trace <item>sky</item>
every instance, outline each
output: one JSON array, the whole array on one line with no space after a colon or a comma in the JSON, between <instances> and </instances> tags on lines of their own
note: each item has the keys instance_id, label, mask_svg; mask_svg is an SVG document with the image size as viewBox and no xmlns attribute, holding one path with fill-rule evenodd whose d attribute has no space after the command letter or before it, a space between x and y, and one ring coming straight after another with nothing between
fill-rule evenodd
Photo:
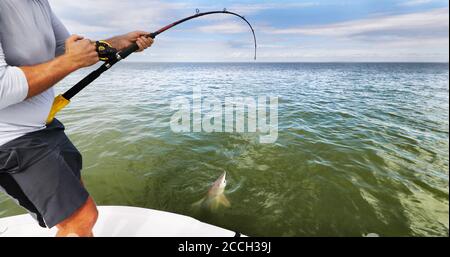
<instances>
[{"instance_id":1,"label":"sky","mask_svg":"<svg viewBox=\"0 0 450 257\"><path fill-rule=\"evenodd\" d=\"M72 34L79 34L96 41L135 30L154 31L176 20L194 14L196 9L207 11L227 9L244 15L254 26L258 40L258 61L263 62L449 62L449 4L447 0L309 0L302 1L282 0L239 1L229 0L208 1L204 0L171 1L153 0L79 0L73 1L49 0L54 12L63 22ZM245 23L236 17L223 15L216 15L198 19L182 25L161 35L157 38L153 47L144 53L132 55L129 60L151 62L193 62L197 61L236 62L252 61L253 53L253 40L251 32Z\"/></svg>"}]
</instances>

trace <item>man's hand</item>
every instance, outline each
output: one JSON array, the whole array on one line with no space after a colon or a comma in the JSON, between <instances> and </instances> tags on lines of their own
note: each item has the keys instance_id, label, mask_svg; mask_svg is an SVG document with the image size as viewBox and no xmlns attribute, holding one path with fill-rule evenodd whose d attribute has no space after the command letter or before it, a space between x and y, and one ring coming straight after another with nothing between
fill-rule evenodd
<instances>
[{"instance_id":1,"label":"man's hand","mask_svg":"<svg viewBox=\"0 0 450 257\"><path fill-rule=\"evenodd\" d=\"M75 69L78 69L90 66L95 64L99 61L99 57L94 44L89 40L77 35L73 35L66 40L65 48L66 50L63 57L73 64Z\"/></svg>"},{"instance_id":2,"label":"man's hand","mask_svg":"<svg viewBox=\"0 0 450 257\"><path fill-rule=\"evenodd\" d=\"M139 47L138 53L139 52L143 51L148 48L152 45L154 41L152 38L146 36L150 34L150 33L142 31L136 31L123 35L119 36L106 40L107 42L111 44L113 48L115 48L120 51L128 47L133 43L137 43Z\"/></svg>"}]
</instances>

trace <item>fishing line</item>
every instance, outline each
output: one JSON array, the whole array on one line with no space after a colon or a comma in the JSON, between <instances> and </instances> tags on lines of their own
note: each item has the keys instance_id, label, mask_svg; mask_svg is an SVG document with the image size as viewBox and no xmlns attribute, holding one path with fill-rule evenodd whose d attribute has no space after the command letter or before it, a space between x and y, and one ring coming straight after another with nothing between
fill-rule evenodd
<instances>
[{"instance_id":1,"label":"fishing line","mask_svg":"<svg viewBox=\"0 0 450 257\"><path fill-rule=\"evenodd\" d=\"M69 104L71 99L113 66L130 55L138 50L139 46L135 43L134 43L122 51L118 51L110 46L111 45L105 41L97 41L96 43L97 51L101 60L106 62L96 70L92 72L63 94L56 97L55 99L46 124L52 122L56 114ZM154 39L162 33L176 26L191 20L210 15L221 14L236 16L243 20L250 28L253 35L254 43L254 58L256 61L257 53L257 41L255 31L249 21L243 16L237 13L228 11L225 9L221 11L201 12L197 8L196 14L177 21L162 28L155 32L151 33L146 36Z\"/></svg>"}]
</instances>

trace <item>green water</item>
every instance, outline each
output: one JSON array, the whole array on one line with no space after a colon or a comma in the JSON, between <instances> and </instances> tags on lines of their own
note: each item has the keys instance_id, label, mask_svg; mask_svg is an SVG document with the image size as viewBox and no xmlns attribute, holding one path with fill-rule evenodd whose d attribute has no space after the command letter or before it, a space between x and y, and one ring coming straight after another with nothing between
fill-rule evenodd
<instances>
[{"instance_id":1,"label":"green water","mask_svg":"<svg viewBox=\"0 0 450 257\"><path fill-rule=\"evenodd\" d=\"M68 134L84 156L83 178L88 189L99 205L123 205L144 207L189 215L206 222L253 236L359 236L369 233L376 233L382 236L449 236L448 178L449 162L449 64L126 64L117 67L81 94L59 117L66 125ZM168 123L175 110L170 109L171 100L178 96L192 97L192 86L201 86L205 96L214 96L221 100L228 96L279 96L279 137L275 144L260 144L258 135L250 133L173 133ZM195 210L191 204L204 197L211 183L224 171L228 171L228 184L226 194L232 206L213 212ZM0 217L9 216L24 212L5 196L0 194ZM59 92L80 79L86 73L77 73L60 84Z\"/></svg>"}]
</instances>

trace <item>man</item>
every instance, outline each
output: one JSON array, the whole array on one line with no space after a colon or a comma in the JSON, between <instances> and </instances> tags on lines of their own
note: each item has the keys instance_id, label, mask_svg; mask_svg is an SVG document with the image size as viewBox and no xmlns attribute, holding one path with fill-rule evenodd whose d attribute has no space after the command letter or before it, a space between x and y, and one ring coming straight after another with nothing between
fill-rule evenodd
<instances>
[{"instance_id":1,"label":"man","mask_svg":"<svg viewBox=\"0 0 450 257\"><path fill-rule=\"evenodd\" d=\"M99 60L94 44L89 40L77 35L70 36L65 27L53 13L47 0L0 0L0 188L30 212L38 221L42 227L58 227L58 236L93 236L92 231L97 219L98 213L94 202L81 182L80 173L82 166L81 155L64 133L64 127L56 118L50 125L45 123L53 102L54 95L53 86L69 74L81 68L96 64ZM138 31L106 40L120 51L136 41L141 51L151 46L154 40L143 36L149 33Z\"/></svg>"}]
</instances>

